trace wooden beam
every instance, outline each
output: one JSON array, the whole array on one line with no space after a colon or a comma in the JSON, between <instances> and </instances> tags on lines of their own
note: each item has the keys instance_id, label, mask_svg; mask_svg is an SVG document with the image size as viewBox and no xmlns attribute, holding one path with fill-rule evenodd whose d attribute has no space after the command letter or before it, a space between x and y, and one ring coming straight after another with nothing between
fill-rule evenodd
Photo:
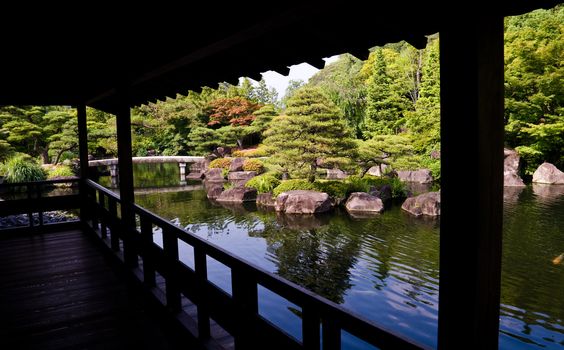
<instances>
[{"instance_id":1,"label":"wooden beam","mask_svg":"<svg viewBox=\"0 0 564 350\"><path fill-rule=\"evenodd\" d=\"M464 17L449 25L440 34L441 70L441 147L442 166L440 248L439 326L438 345L440 350L465 348L480 349L498 349L502 233L503 183L503 19L501 15L476 13Z\"/></svg>"},{"instance_id":2,"label":"wooden beam","mask_svg":"<svg viewBox=\"0 0 564 350\"><path fill-rule=\"evenodd\" d=\"M119 170L119 184L121 203L121 215L124 226L121 233L124 243L124 257L125 261L128 266L137 266L137 257L133 248L134 244L132 236L132 232L135 228L135 219L133 207L134 203L133 170L132 164L131 127L131 119L128 92L125 88L119 89L119 96L118 111L116 117Z\"/></svg>"},{"instance_id":3,"label":"wooden beam","mask_svg":"<svg viewBox=\"0 0 564 350\"><path fill-rule=\"evenodd\" d=\"M77 109L78 139L79 147L80 176L80 189L79 189L81 198L80 213L80 220L84 225L88 217L88 206L86 186L85 182L88 177L88 157L87 130L86 105L80 104L76 107Z\"/></svg>"}]
</instances>

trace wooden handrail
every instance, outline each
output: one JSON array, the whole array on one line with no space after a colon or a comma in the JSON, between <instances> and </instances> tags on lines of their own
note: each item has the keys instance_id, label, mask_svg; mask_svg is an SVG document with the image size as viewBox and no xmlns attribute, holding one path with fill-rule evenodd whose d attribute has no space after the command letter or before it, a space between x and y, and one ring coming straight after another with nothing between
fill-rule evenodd
<instances>
[{"instance_id":1,"label":"wooden handrail","mask_svg":"<svg viewBox=\"0 0 564 350\"><path fill-rule=\"evenodd\" d=\"M111 205L119 202L119 196L90 180L86 183L93 190L103 195L89 197L96 203L100 219L110 227L112 241L120 239L121 231L133 232L134 239L123 243L138 245L137 251L144 262L145 285L150 288L155 285L155 270L165 277L166 285L166 305L174 313L180 310L180 298L182 294L192 300L198 309L199 333L201 338L209 337L209 318L211 317L235 337L235 348L246 348L251 340L249 333L259 334L257 339L267 339L278 341L289 349L320 349L320 334L323 334L323 349L340 349L341 329L381 349L426 349L426 347L405 339L394 331L381 326L350 311L337 304L283 278L265 270L173 224L167 220L135 204L134 213L140 217L141 233L134 228L119 227L119 219L99 202L99 197L107 197ZM302 334L303 342L299 342L258 314L257 288L258 284L302 308ZM207 276L206 255L231 268L232 288L231 296L208 280ZM194 248L195 268L193 269L180 262L178 254L178 239ZM153 243L152 230L153 225L162 228L163 248ZM322 323L323 332L319 329Z\"/></svg>"}]
</instances>

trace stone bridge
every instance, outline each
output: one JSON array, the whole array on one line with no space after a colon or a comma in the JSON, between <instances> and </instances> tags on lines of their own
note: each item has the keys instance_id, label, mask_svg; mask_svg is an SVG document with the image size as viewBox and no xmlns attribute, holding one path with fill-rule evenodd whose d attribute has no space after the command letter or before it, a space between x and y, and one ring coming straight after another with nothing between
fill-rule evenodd
<instances>
[{"instance_id":1,"label":"stone bridge","mask_svg":"<svg viewBox=\"0 0 564 350\"><path fill-rule=\"evenodd\" d=\"M204 156L150 156L146 157L132 157L133 164L141 164L164 163L177 163L179 167L181 181L184 181L186 173L186 164L199 162L204 160ZM104 166L108 166L110 170L110 174L113 180L118 177L118 172L119 158L111 158L113 159L92 160L88 161L89 167Z\"/></svg>"}]
</instances>

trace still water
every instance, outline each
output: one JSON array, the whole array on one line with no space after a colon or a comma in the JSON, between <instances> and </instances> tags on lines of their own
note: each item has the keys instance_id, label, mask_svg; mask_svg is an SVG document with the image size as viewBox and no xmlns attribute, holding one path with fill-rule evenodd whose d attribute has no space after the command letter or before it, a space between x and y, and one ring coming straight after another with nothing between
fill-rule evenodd
<instances>
[{"instance_id":1,"label":"still water","mask_svg":"<svg viewBox=\"0 0 564 350\"><path fill-rule=\"evenodd\" d=\"M177 219L188 231L224 248L267 270L305 287L381 325L392 329L422 344L436 348L439 265L439 220L414 218L395 205L381 215L370 218L353 218L344 211L338 210L328 215L304 218L260 211L253 206L222 206L207 199L205 191L200 186L185 186L178 191L164 192L145 190L135 193L138 204L168 219ZM554 264L553 259L564 252L564 186L535 186L522 189L507 189L504 200L504 230L501 305L500 349L564 349L564 263ZM294 306L260 287L259 292L259 312L300 340L300 321ZM151 165L152 168L137 166L135 174L137 187L178 185L178 171L175 165ZM211 259L207 261L211 281L230 292L230 275L226 267ZM371 349L350 335L343 333L343 346L348 349ZM193 264L190 249L181 245L181 257L189 265Z\"/></svg>"}]
</instances>

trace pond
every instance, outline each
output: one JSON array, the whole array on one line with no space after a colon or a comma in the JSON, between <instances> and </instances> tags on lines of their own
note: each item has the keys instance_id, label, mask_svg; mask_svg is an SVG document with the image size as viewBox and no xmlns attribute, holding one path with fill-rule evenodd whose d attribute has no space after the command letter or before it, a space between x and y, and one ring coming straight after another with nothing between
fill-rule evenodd
<instances>
[{"instance_id":1,"label":"pond","mask_svg":"<svg viewBox=\"0 0 564 350\"><path fill-rule=\"evenodd\" d=\"M439 266L439 220L414 218L395 205L381 215L370 218L353 218L341 209L326 215L311 217L282 216L272 212L258 211L254 205L222 206L208 200L202 185L180 186L177 191L157 192L147 189L135 193L138 204L168 219L177 219L190 232L226 249L263 268L309 289L359 314L422 344L436 348ZM564 186L535 186L522 189L507 189L504 198L504 234L502 270L500 349L562 349L564 345L564 263L554 264L552 260L564 252ZM259 313L299 339L299 312L288 302L261 288L259 292ZM175 165L145 165L135 167L137 185L142 188L158 183L170 186L178 182L178 170L174 171ZM209 275L212 282L230 292L230 277L228 268L209 258ZM343 333L343 343L345 349L371 349L359 340ZM181 259L193 266L191 252L181 245Z\"/></svg>"}]
</instances>

